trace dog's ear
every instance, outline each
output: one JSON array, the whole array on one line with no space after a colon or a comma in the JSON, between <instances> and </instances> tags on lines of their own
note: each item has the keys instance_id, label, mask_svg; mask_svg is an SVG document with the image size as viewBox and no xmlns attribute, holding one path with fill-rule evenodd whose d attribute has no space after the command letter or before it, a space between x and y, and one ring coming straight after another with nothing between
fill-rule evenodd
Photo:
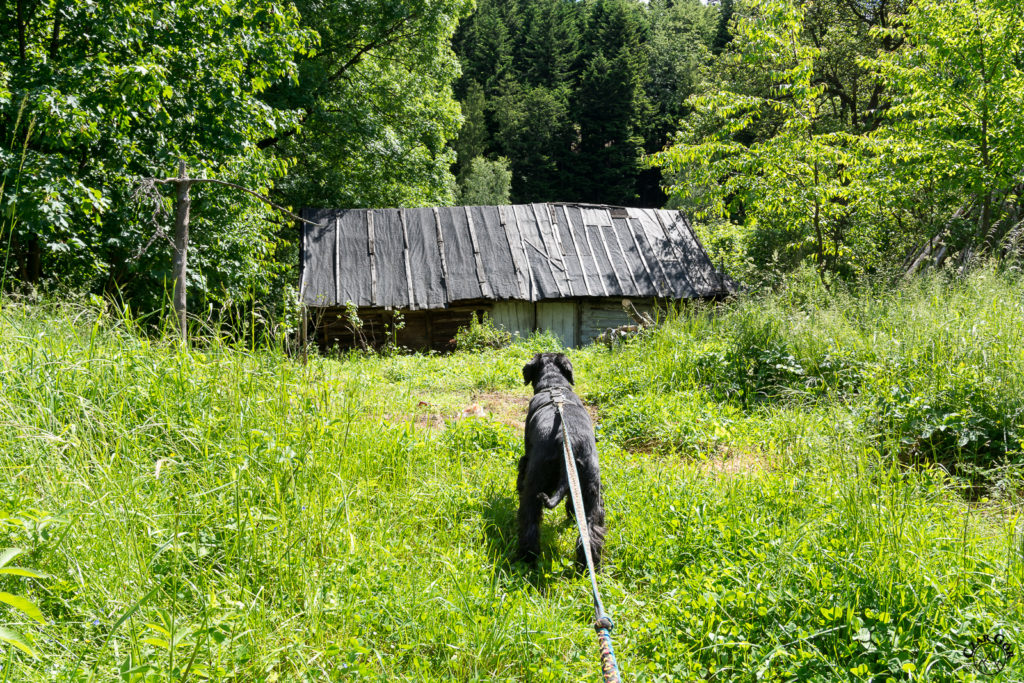
<instances>
[{"instance_id":1,"label":"dog's ear","mask_svg":"<svg viewBox=\"0 0 1024 683\"><path fill-rule=\"evenodd\" d=\"M555 364L561 371L564 377L573 385L575 384L572 365L571 362L567 356L563 354L558 354L555 359Z\"/></svg>"},{"instance_id":2,"label":"dog's ear","mask_svg":"<svg viewBox=\"0 0 1024 683\"><path fill-rule=\"evenodd\" d=\"M536 375L540 365L540 354L537 354L531 361L524 365L522 371L525 385L529 385L537 379Z\"/></svg>"}]
</instances>

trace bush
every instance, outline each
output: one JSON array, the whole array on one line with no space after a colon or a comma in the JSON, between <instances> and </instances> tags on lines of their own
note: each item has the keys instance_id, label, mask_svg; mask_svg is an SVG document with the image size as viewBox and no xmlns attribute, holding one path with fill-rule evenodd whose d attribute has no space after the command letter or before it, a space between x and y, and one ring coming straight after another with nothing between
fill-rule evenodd
<instances>
[{"instance_id":1,"label":"bush","mask_svg":"<svg viewBox=\"0 0 1024 683\"><path fill-rule=\"evenodd\" d=\"M1022 448L1024 440L1024 408L996 390L989 378L979 377L941 386L927 386L902 378L876 381L866 411L865 422L872 433L878 434L884 449L902 461L914 463L936 463L955 475L961 476L976 484L981 482L990 472L1007 464L1023 465Z\"/></svg>"},{"instance_id":2,"label":"bush","mask_svg":"<svg viewBox=\"0 0 1024 683\"><path fill-rule=\"evenodd\" d=\"M468 352L478 352L488 349L502 348L511 344L513 337L511 333L494 325L488 314L484 313L481 321L474 312L471 317L469 326L461 328L457 331L454 341L456 350Z\"/></svg>"}]
</instances>

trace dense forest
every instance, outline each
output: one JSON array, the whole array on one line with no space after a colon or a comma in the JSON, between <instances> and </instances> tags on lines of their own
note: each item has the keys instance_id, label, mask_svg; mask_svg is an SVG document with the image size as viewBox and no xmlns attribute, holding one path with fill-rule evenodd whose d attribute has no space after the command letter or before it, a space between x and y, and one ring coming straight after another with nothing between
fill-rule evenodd
<instances>
[{"instance_id":1,"label":"dense forest","mask_svg":"<svg viewBox=\"0 0 1024 683\"><path fill-rule=\"evenodd\" d=\"M4 0L0 21L0 147L4 290L86 292L118 298L145 312L166 304L172 251L168 236L173 191L145 192L140 179L173 177L184 159L192 174L247 186L285 206L373 207L564 200L682 208L697 217L706 245L740 278L756 285L802 265L814 266L827 279L897 274L929 265L965 268L983 258L1017 253L1024 158L1024 29L1016 3L1006 0L728 0L709 7L696 0L478 0L374 0L358 3L202 0L185 5L149 0ZM194 189L189 291L196 310L252 305L279 311L295 299L296 228L288 216L228 186L202 185Z\"/></svg>"}]
</instances>

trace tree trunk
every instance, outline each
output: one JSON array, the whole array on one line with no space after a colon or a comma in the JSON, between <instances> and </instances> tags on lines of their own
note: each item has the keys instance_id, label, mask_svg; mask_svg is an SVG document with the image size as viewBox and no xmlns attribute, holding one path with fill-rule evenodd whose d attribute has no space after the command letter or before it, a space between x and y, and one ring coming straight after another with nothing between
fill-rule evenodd
<instances>
[{"instance_id":1,"label":"tree trunk","mask_svg":"<svg viewBox=\"0 0 1024 683\"><path fill-rule=\"evenodd\" d=\"M980 219L980 230L983 242L981 246L985 254L991 254L994 249L994 234L995 232L992 219L992 192L987 190L984 194Z\"/></svg>"},{"instance_id":2,"label":"tree trunk","mask_svg":"<svg viewBox=\"0 0 1024 683\"><path fill-rule=\"evenodd\" d=\"M827 266L825 261L823 237L820 218L820 200L818 196L819 178L819 171L818 162L814 163L814 201L813 226L815 231L818 262L820 273L824 274Z\"/></svg>"},{"instance_id":3,"label":"tree trunk","mask_svg":"<svg viewBox=\"0 0 1024 683\"><path fill-rule=\"evenodd\" d=\"M42 247L39 238L33 235L28 242L28 248L26 268L26 282L36 283L40 282L42 270Z\"/></svg>"},{"instance_id":4,"label":"tree trunk","mask_svg":"<svg viewBox=\"0 0 1024 683\"><path fill-rule=\"evenodd\" d=\"M187 320L187 296L186 292L187 278L187 257L189 226L190 200L190 189L191 183L187 180L185 160L181 160L179 166L179 178L177 182L177 197L175 217L174 256L173 270L174 282L173 304L182 341L186 343L188 339Z\"/></svg>"},{"instance_id":5,"label":"tree trunk","mask_svg":"<svg viewBox=\"0 0 1024 683\"><path fill-rule=\"evenodd\" d=\"M24 0L18 0L16 4L16 19L18 35L18 52L19 56L22 61L26 60L26 33Z\"/></svg>"},{"instance_id":6,"label":"tree trunk","mask_svg":"<svg viewBox=\"0 0 1024 683\"><path fill-rule=\"evenodd\" d=\"M992 192L991 165L988 140L989 126L989 111L990 105L989 96L990 77L987 66L985 40L978 16L978 11L976 3L974 8L980 51L980 69L982 80L981 117L981 134L980 147L982 172L981 207L979 219L977 242L983 254L991 253L990 234L992 219L991 214Z\"/></svg>"},{"instance_id":7,"label":"tree trunk","mask_svg":"<svg viewBox=\"0 0 1024 683\"><path fill-rule=\"evenodd\" d=\"M56 60L60 43L60 37L62 20L63 4L61 3L54 6L54 18L52 28L51 38L49 50L49 58L51 62Z\"/></svg>"}]
</instances>

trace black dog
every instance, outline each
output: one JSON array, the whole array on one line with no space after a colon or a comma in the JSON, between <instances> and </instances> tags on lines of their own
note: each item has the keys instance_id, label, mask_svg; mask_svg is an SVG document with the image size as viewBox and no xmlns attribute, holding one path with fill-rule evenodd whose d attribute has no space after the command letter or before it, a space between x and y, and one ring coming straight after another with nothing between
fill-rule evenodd
<instances>
[{"instance_id":1,"label":"black dog","mask_svg":"<svg viewBox=\"0 0 1024 683\"><path fill-rule=\"evenodd\" d=\"M544 508L553 508L566 497L566 512L571 517L575 516L568 483L563 452L563 428L550 390L559 389L565 398L563 412L579 476L582 495L591 541L591 553L596 568L600 563L605 531L605 516L602 501L599 466L592 422L580 399L572 390L574 379L571 361L562 353L542 353L523 367L524 383L533 385L534 396L530 403L525 428L525 455L519 460L517 484L519 499L519 554L524 559L533 561L540 553L540 524ZM582 541L577 539L576 562L581 571L586 565Z\"/></svg>"}]
</instances>

